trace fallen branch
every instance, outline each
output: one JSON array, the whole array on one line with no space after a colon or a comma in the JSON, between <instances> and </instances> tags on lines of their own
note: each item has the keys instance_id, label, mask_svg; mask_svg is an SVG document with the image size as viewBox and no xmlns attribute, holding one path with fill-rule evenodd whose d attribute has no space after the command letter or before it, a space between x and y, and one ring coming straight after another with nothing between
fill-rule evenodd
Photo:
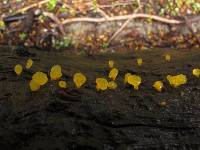
<instances>
[{"instance_id":1,"label":"fallen branch","mask_svg":"<svg viewBox=\"0 0 200 150\"><path fill-rule=\"evenodd\" d=\"M151 19L165 23L170 24L180 24L185 22L183 21L171 19L169 19L162 17L153 15L143 14L131 14L133 15L128 15L118 16L110 17L106 19L107 18L92 18L88 17L78 18L70 18L62 21L63 26L65 24L76 22L91 22L100 23L108 21L110 22L113 21L118 21L130 19L139 18L146 18Z\"/></svg>"},{"instance_id":2,"label":"fallen branch","mask_svg":"<svg viewBox=\"0 0 200 150\"><path fill-rule=\"evenodd\" d=\"M124 2L116 3L109 5L111 4L103 5L98 5L99 8L108 8L113 7L111 8L121 6L126 6L133 5L135 2L135 0L134 1L130 1Z\"/></svg>"},{"instance_id":3,"label":"fallen branch","mask_svg":"<svg viewBox=\"0 0 200 150\"><path fill-rule=\"evenodd\" d=\"M44 0L39 2L38 2L30 5L21 9L18 10L17 13L23 13L28 10L35 7L39 7L44 4L49 2L49 0Z\"/></svg>"}]
</instances>

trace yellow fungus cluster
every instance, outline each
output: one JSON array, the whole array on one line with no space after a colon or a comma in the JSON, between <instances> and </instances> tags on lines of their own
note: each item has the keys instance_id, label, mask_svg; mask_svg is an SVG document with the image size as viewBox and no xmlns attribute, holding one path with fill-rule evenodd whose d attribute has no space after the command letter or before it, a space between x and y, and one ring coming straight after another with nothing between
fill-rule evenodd
<instances>
[{"instance_id":1,"label":"yellow fungus cluster","mask_svg":"<svg viewBox=\"0 0 200 150\"><path fill-rule=\"evenodd\" d=\"M81 73L75 73L73 77L73 80L77 88L79 88L85 83L87 79L86 79L85 75L84 75Z\"/></svg>"},{"instance_id":2,"label":"yellow fungus cluster","mask_svg":"<svg viewBox=\"0 0 200 150\"><path fill-rule=\"evenodd\" d=\"M33 74L32 79L29 84L31 91L36 91L40 89L40 85L41 86L45 85L48 81L48 78L46 74L42 72L37 72Z\"/></svg>"},{"instance_id":3,"label":"yellow fungus cluster","mask_svg":"<svg viewBox=\"0 0 200 150\"><path fill-rule=\"evenodd\" d=\"M153 87L159 92L161 92L163 87L163 82L161 81L156 81L155 83L154 81Z\"/></svg>"},{"instance_id":4,"label":"yellow fungus cluster","mask_svg":"<svg viewBox=\"0 0 200 150\"><path fill-rule=\"evenodd\" d=\"M138 66L141 66L143 62L142 58L138 58L137 61Z\"/></svg>"},{"instance_id":5,"label":"yellow fungus cluster","mask_svg":"<svg viewBox=\"0 0 200 150\"><path fill-rule=\"evenodd\" d=\"M67 84L66 81L61 80L61 81L58 82L59 87L65 89L67 88Z\"/></svg>"},{"instance_id":6,"label":"yellow fungus cluster","mask_svg":"<svg viewBox=\"0 0 200 150\"><path fill-rule=\"evenodd\" d=\"M167 54L165 56L165 60L169 62L170 60L171 62L171 55Z\"/></svg>"},{"instance_id":7,"label":"yellow fungus cluster","mask_svg":"<svg viewBox=\"0 0 200 150\"><path fill-rule=\"evenodd\" d=\"M200 74L200 69L193 69L192 74L198 78L199 78Z\"/></svg>"},{"instance_id":8,"label":"yellow fungus cluster","mask_svg":"<svg viewBox=\"0 0 200 150\"><path fill-rule=\"evenodd\" d=\"M114 67L114 61L113 60L109 60L108 63L109 67L112 68Z\"/></svg>"},{"instance_id":9,"label":"yellow fungus cluster","mask_svg":"<svg viewBox=\"0 0 200 150\"><path fill-rule=\"evenodd\" d=\"M42 72L37 72L33 74L32 79L33 80L40 85L43 85L47 83L48 79L46 74Z\"/></svg>"},{"instance_id":10,"label":"yellow fungus cluster","mask_svg":"<svg viewBox=\"0 0 200 150\"><path fill-rule=\"evenodd\" d=\"M117 87L117 83L113 81L109 81L111 82L108 82L108 88L111 89L116 89Z\"/></svg>"},{"instance_id":11,"label":"yellow fungus cluster","mask_svg":"<svg viewBox=\"0 0 200 150\"><path fill-rule=\"evenodd\" d=\"M175 76L169 75L168 74L167 79L171 86L175 88L176 88L182 85L187 83L187 79L186 75L180 74Z\"/></svg>"},{"instance_id":12,"label":"yellow fungus cluster","mask_svg":"<svg viewBox=\"0 0 200 150\"><path fill-rule=\"evenodd\" d=\"M60 65L55 65L51 68L50 72L50 76L51 80L57 80L62 77L62 69Z\"/></svg>"},{"instance_id":13,"label":"yellow fungus cluster","mask_svg":"<svg viewBox=\"0 0 200 150\"><path fill-rule=\"evenodd\" d=\"M18 76L21 75L21 74L23 70L23 69L22 65L18 64L16 66L15 64L14 70L15 72Z\"/></svg>"},{"instance_id":14,"label":"yellow fungus cluster","mask_svg":"<svg viewBox=\"0 0 200 150\"><path fill-rule=\"evenodd\" d=\"M116 82L115 82L119 72L118 68L114 68L114 61L110 60L108 63L109 68L111 69L109 73L108 77L110 81L105 78L96 78L96 87L97 91L101 91L100 90L104 91L108 89L116 89L118 86ZM39 71L37 72L36 72L32 75L32 79L29 83L29 84L31 91L36 91L40 89L40 87L45 85L48 81L48 79L47 74ZM68 86L67 82L63 80L59 80L60 79L62 78L62 69L60 65L53 65L51 69L49 75L51 80L58 80L58 82L58 86L61 88L66 89ZM132 73L126 73L124 77L124 84L128 84L132 86L133 86L134 90L139 90L139 87L142 82L142 78L140 76L131 74ZM167 75L167 79L170 85L174 88L176 88L182 85L187 83L187 79L186 75L180 74L176 75ZM73 75L73 81L77 89L81 88L85 83L86 83L87 79L85 75L79 72ZM160 81L156 81L152 84L153 88L159 92L161 92L164 86L162 81L158 80ZM14 68L14 71L18 77L21 75L23 71L23 67L21 64L17 64ZM25 66L26 70L31 68L33 64L33 60L32 59L28 59ZM192 70L192 74L199 79L200 75L200 69L197 68ZM137 61L138 66L141 66L143 62L142 58L138 58ZM168 54L164 56L166 61L170 61L172 57Z\"/></svg>"},{"instance_id":15,"label":"yellow fungus cluster","mask_svg":"<svg viewBox=\"0 0 200 150\"><path fill-rule=\"evenodd\" d=\"M135 75L132 75L128 76L127 82L134 87L134 90L138 90L139 88L140 83L141 85L142 80L140 76Z\"/></svg>"},{"instance_id":16,"label":"yellow fungus cluster","mask_svg":"<svg viewBox=\"0 0 200 150\"><path fill-rule=\"evenodd\" d=\"M30 69L31 68L33 64L33 60L32 59L28 59L26 65L26 69Z\"/></svg>"},{"instance_id":17,"label":"yellow fungus cluster","mask_svg":"<svg viewBox=\"0 0 200 150\"><path fill-rule=\"evenodd\" d=\"M117 68L113 68L114 66L114 62L113 60L109 60L108 63L109 68L111 68L110 73L109 71L108 78L112 81L109 81L105 78L97 78L96 81L96 87L97 91L101 90L103 91L107 89L116 89L117 87L117 83L115 81L117 77L119 72Z\"/></svg>"},{"instance_id":18,"label":"yellow fungus cluster","mask_svg":"<svg viewBox=\"0 0 200 150\"><path fill-rule=\"evenodd\" d=\"M109 78L114 81L115 81L116 78L118 74L118 69L116 68L114 68L110 70L109 74Z\"/></svg>"},{"instance_id":19,"label":"yellow fungus cluster","mask_svg":"<svg viewBox=\"0 0 200 150\"><path fill-rule=\"evenodd\" d=\"M125 85L128 81L128 77L131 76L131 73L126 73L124 77L124 83Z\"/></svg>"},{"instance_id":20,"label":"yellow fungus cluster","mask_svg":"<svg viewBox=\"0 0 200 150\"><path fill-rule=\"evenodd\" d=\"M21 64L17 64L16 66L15 64L14 71L18 76L20 76L23 70L23 66ZM30 69L31 68L33 64L33 60L32 59L28 59L26 63L25 69L26 67L26 69Z\"/></svg>"},{"instance_id":21,"label":"yellow fungus cluster","mask_svg":"<svg viewBox=\"0 0 200 150\"><path fill-rule=\"evenodd\" d=\"M98 91L101 90L103 91L107 89L108 87L108 81L104 78L97 78L96 81L96 88Z\"/></svg>"},{"instance_id":22,"label":"yellow fungus cluster","mask_svg":"<svg viewBox=\"0 0 200 150\"><path fill-rule=\"evenodd\" d=\"M40 85L38 84L33 80L31 80L29 84L30 90L34 92L35 91L39 90L40 89Z\"/></svg>"}]
</instances>

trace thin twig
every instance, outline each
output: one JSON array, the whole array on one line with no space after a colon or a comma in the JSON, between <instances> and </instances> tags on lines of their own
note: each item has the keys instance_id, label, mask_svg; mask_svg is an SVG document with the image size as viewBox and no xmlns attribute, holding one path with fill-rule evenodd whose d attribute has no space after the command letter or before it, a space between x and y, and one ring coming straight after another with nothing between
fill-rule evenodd
<instances>
[{"instance_id":1,"label":"thin twig","mask_svg":"<svg viewBox=\"0 0 200 150\"><path fill-rule=\"evenodd\" d=\"M127 25L132 19L133 18L128 18L130 19L126 20L124 24L114 33L110 39L109 38L108 44L110 44L112 40L118 36L119 34Z\"/></svg>"},{"instance_id":2,"label":"thin twig","mask_svg":"<svg viewBox=\"0 0 200 150\"><path fill-rule=\"evenodd\" d=\"M66 35L62 22L52 13L47 12L43 12L43 15L48 17L56 23L59 29L63 35L64 37Z\"/></svg>"},{"instance_id":3,"label":"thin twig","mask_svg":"<svg viewBox=\"0 0 200 150\"><path fill-rule=\"evenodd\" d=\"M102 5L98 5L99 8L107 8L120 6L124 6L133 5L135 2L135 0L134 1L130 1L121 3L112 4Z\"/></svg>"},{"instance_id":4,"label":"thin twig","mask_svg":"<svg viewBox=\"0 0 200 150\"><path fill-rule=\"evenodd\" d=\"M180 24L185 22L183 21L171 19L169 19L162 17L154 15L144 14L134 14L130 15L126 15L120 16L109 17L108 19L102 18L92 18L88 17L76 18L70 18L62 21L63 26L65 24L76 22L91 22L100 23L108 21L110 22L113 21L118 21L130 19L139 18L146 18L151 19L165 23L170 24Z\"/></svg>"},{"instance_id":5,"label":"thin twig","mask_svg":"<svg viewBox=\"0 0 200 150\"><path fill-rule=\"evenodd\" d=\"M39 2L38 2L30 5L21 9L18 10L17 13L23 13L28 10L35 7L39 7L44 4L49 2L49 0L44 0Z\"/></svg>"},{"instance_id":6,"label":"thin twig","mask_svg":"<svg viewBox=\"0 0 200 150\"><path fill-rule=\"evenodd\" d=\"M137 0L139 10L140 9L142 8L140 1L141 0Z\"/></svg>"},{"instance_id":7,"label":"thin twig","mask_svg":"<svg viewBox=\"0 0 200 150\"><path fill-rule=\"evenodd\" d=\"M110 44L112 40L118 36L121 31L125 28L132 19L133 18L128 18L130 19L127 19L121 27L114 33L110 39L109 38L108 44ZM139 7L133 12L136 13L137 13L140 8L141 10L141 6L142 5L138 4Z\"/></svg>"},{"instance_id":8,"label":"thin twig","mask_svg":"<svg viewBox=\"0 0 200 150\"><path fill-rule=\"evenodd\" d=\"M109 17L102 9L98 8L97 9L96 11L100 13L105 19L109 19Z\"/></svg>"}]
</instances>

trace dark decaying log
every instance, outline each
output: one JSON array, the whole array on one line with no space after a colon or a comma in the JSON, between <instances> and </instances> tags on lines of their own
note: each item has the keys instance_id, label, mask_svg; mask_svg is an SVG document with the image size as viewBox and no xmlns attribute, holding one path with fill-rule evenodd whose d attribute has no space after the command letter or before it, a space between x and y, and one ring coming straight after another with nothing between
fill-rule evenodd
<instances>
[{"instance_id":1,"label":"dark decaying log","mask_svg":"<svg viewBox=\"0 0 200 150\"><path fill-rule=\"evenodd\" d=\"M95 149L99 150L150 149L200 149L200 81L191 75L191 69L200 67L200 50L148 50L141 52L122 54L109 54L97 55L92 59L86 56L81 56L69 55L64 52L59 53L34 50L30 48L29 52L36 55L17 55L16 51L8 47L0 47L0 148L6 150L30 150L43 149L54 150ZM31 93L28 86L32 74L37 71L42 71L47 73L53 64L60 64L63 68L63 79L69 83L69 88L66 90L60 90L57 86L57 82L51 81L35 93ZM109 70L107 66L107 62L110 58L116 61L116 66L121 71L117 80L119 88L114 91L96 92L94 82L96 77L107 76ZM139 91L134 91L130 88L123 85L123 77L126 72L135 73L141 75L143 82ZM178 74L180 73L186 74L188 78L188 84L174 90L167 84L166 77L167 74ZM88 82L82 89L76 90L72 82L72 76L76 71L81 71L87 75ZM24 70L22 76L18 77L13 73L13 66L18 63L24 64L29 57L32 57L34 64L30 70ZM164 80L165 88L162 93L157 93L152 87L152 82L158 80ZM143 67L137 67L135 61L137 57L142 57L144 62ZM163 56L166 52L172 55L172 61L168 63L165 62Z\"/></svg>"}]
</instances>

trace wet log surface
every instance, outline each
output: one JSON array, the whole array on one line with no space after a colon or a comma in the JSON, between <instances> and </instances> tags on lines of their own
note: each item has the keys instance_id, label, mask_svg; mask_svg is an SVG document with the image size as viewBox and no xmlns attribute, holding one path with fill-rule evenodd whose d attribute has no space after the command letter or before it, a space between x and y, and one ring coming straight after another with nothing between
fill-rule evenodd
<instances>
[{"instance_id":1,"label":"wet log surface","mask_svg":"<svg viewBox=\"0 0 200 150\"><path fill-rule=\"evenodd\" d=\"M16 54L16 51L6 47L0 47L0 54L0 148L6 150L58 150L85 149L112 150L153 149L200 149L200 80L192 76L191 69L200 67L200 50L148 50L140 52L126 53L100 54L93 57L73 55L63 52L50 52L35 50L29 50L36 55L33 57L34 65L30 71L23 71L22 76L18 77L13 73L13 66L19 63L24 64L29 57L23 57ZM57 87L57 83L51 81L39 91L35 93L30 92L28 85L32 75L36 71L43 71L47 73L52 65L59 64L63 67L64 78L69 84L68 90L62 90ZM120 71L118 79L119 88L113 91L95 92L95 77L107 76L109 70L107 66L107 61L111 59L115 60L116 66ZM139 91L134 91L130 88L123 85L123 77L126 72L137 73L142 77L143 81ZM188 83L176 89L172 89L167 83L166 79L166 75L183 73L187 75L188 79ZM88 83L80 90L75 89L71 78L76 71L81 71L87 75ZM156 80L164 80L165 88L162 93L157 93L152 87L152 82ZM143 57L144 63L142 67L137 67L135 60L138 57ZM172 62L165 63L164 56L167 52L172 55ZM161 106L160 102L166 102L166 106Z\"/></svg>"}]
</instances>

